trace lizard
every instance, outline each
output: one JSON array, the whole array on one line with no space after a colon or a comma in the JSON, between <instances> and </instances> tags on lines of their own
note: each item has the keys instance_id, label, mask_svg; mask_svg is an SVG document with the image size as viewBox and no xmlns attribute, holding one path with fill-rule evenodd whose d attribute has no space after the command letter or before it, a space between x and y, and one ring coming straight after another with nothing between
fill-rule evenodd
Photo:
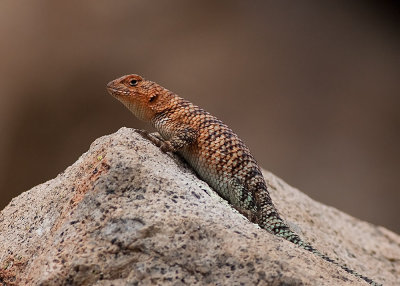
<instances>
[{"instance_id":1,"label":"lizard","mask_svg":"<svg viewBox=\"0 0 400 286\"><path fill-rule=\"evenodd\" d=\"M223 122L204 110L154 82L148 80L138 75L132 74L123 76L112 81L107 84L107 91L122 103L139 119L149 123L158 131L161 136L156 136L145 131L139 132L144 136L149 139L163 151L177 153L184 158L195 171L199 177L209 184L218 194L252 222L276 236L281 237L333 264L338 266L347 272L373 285L382 285L363 275L362 275L322 253L300 238L296 233L291 230L281 217L271 200L265 179L257 162L244 142Z\"/></svg>"}]
</instances>

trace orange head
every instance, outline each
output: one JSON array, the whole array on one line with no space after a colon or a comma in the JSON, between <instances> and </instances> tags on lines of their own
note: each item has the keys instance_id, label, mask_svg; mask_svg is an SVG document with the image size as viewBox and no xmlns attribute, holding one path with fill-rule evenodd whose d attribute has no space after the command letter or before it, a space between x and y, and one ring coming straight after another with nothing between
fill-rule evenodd
<instances>
[{"instance_id":1,"label":"orange head","mask_svg":"<svg viewBox=\"0 0 400 286\"><path fill-rule=\"evenodd\" d=\"M151 121L155 115L163 111L168 104L166 104L170 94L167 90L155 83L144 79L144 78L138 75L133 74L131 75L126 75L112 81L107 84L107 89L110 94L121 102L138 118L145 121Z\"/></svg>"}]
</instances>

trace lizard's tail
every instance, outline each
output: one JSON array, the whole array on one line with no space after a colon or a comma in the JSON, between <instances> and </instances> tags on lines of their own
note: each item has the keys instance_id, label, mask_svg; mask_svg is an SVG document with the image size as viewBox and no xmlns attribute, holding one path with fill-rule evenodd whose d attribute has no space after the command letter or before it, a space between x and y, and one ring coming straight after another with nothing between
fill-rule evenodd
<instances>
[{"instance_id":1,"label":"lizard's tail","mask_svg":"<svg viewBox=\"0 0 400 286\"><path fill-rule=\"evenodd\" d=\"M309 251L325 260L338 266L347 272L351 274L364 280L370 284L375 286L382 285L365 276L362 275L342 264L338 262L323 254L308 243L304 241L295 233L291 230L281 218L277 212L273 204L266 206L263 213L266 215L261 216L263 221L259 223L260 226L270 232L287 240L308 251Z\"/></svg>"}]
</instances>

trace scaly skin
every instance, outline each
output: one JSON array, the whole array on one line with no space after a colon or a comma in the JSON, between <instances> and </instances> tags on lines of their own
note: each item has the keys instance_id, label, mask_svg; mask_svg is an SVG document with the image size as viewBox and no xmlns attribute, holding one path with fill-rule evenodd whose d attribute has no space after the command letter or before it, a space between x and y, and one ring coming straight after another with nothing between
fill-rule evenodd
<instances>
[{"instance_id":1,"label":"scaly skin","mask_svg":"<svg viewBox=\"0 0 400 286\"><path fill-rule=\"evenodd\" d=\"M381 285L361 275L321 253L303 240L286 225L279 215L271 200L263 175L256 161L245 144L229 127L207 112L159 85L136 75L127 75L108 83L107 88L110 94L123 103L136 117L152 124L161 135L161 139L147 134L148 138L158 145L165 152L177 152L188 162L201 178L214 188L216 192L252 222L257 224L264 229L293 243L340 267L346 271L360 278L373 285Z\"/></svg>"}]
</instances>

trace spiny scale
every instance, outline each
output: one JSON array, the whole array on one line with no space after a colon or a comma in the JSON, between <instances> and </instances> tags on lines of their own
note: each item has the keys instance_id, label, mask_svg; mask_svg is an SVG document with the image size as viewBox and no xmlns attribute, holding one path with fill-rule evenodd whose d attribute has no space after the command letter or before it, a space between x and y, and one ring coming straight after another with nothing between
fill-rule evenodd
<instances>
[{"instance_id":1,"label":"spiny scale","mask_svg":"<svg viewBox=\"0 0 400 286\"><path fill-rule=\"evenodd\" d=\"M139 118L153 124L163 138L165 142L158 142L163 151L171 151L180 153L204 181L210 185L225 199L252 222L259 224L262 228L295 244L338 266L357 277L361 278L372 285L381 285L324 255L303 240L286 225L279 215L270 198L265 181L259 166L247 147L229 127L207 112L153 82L148 81L137 75L127 75L110 82L107 87L110 93L124 104Z\"/></svg>"}]
</instances>

